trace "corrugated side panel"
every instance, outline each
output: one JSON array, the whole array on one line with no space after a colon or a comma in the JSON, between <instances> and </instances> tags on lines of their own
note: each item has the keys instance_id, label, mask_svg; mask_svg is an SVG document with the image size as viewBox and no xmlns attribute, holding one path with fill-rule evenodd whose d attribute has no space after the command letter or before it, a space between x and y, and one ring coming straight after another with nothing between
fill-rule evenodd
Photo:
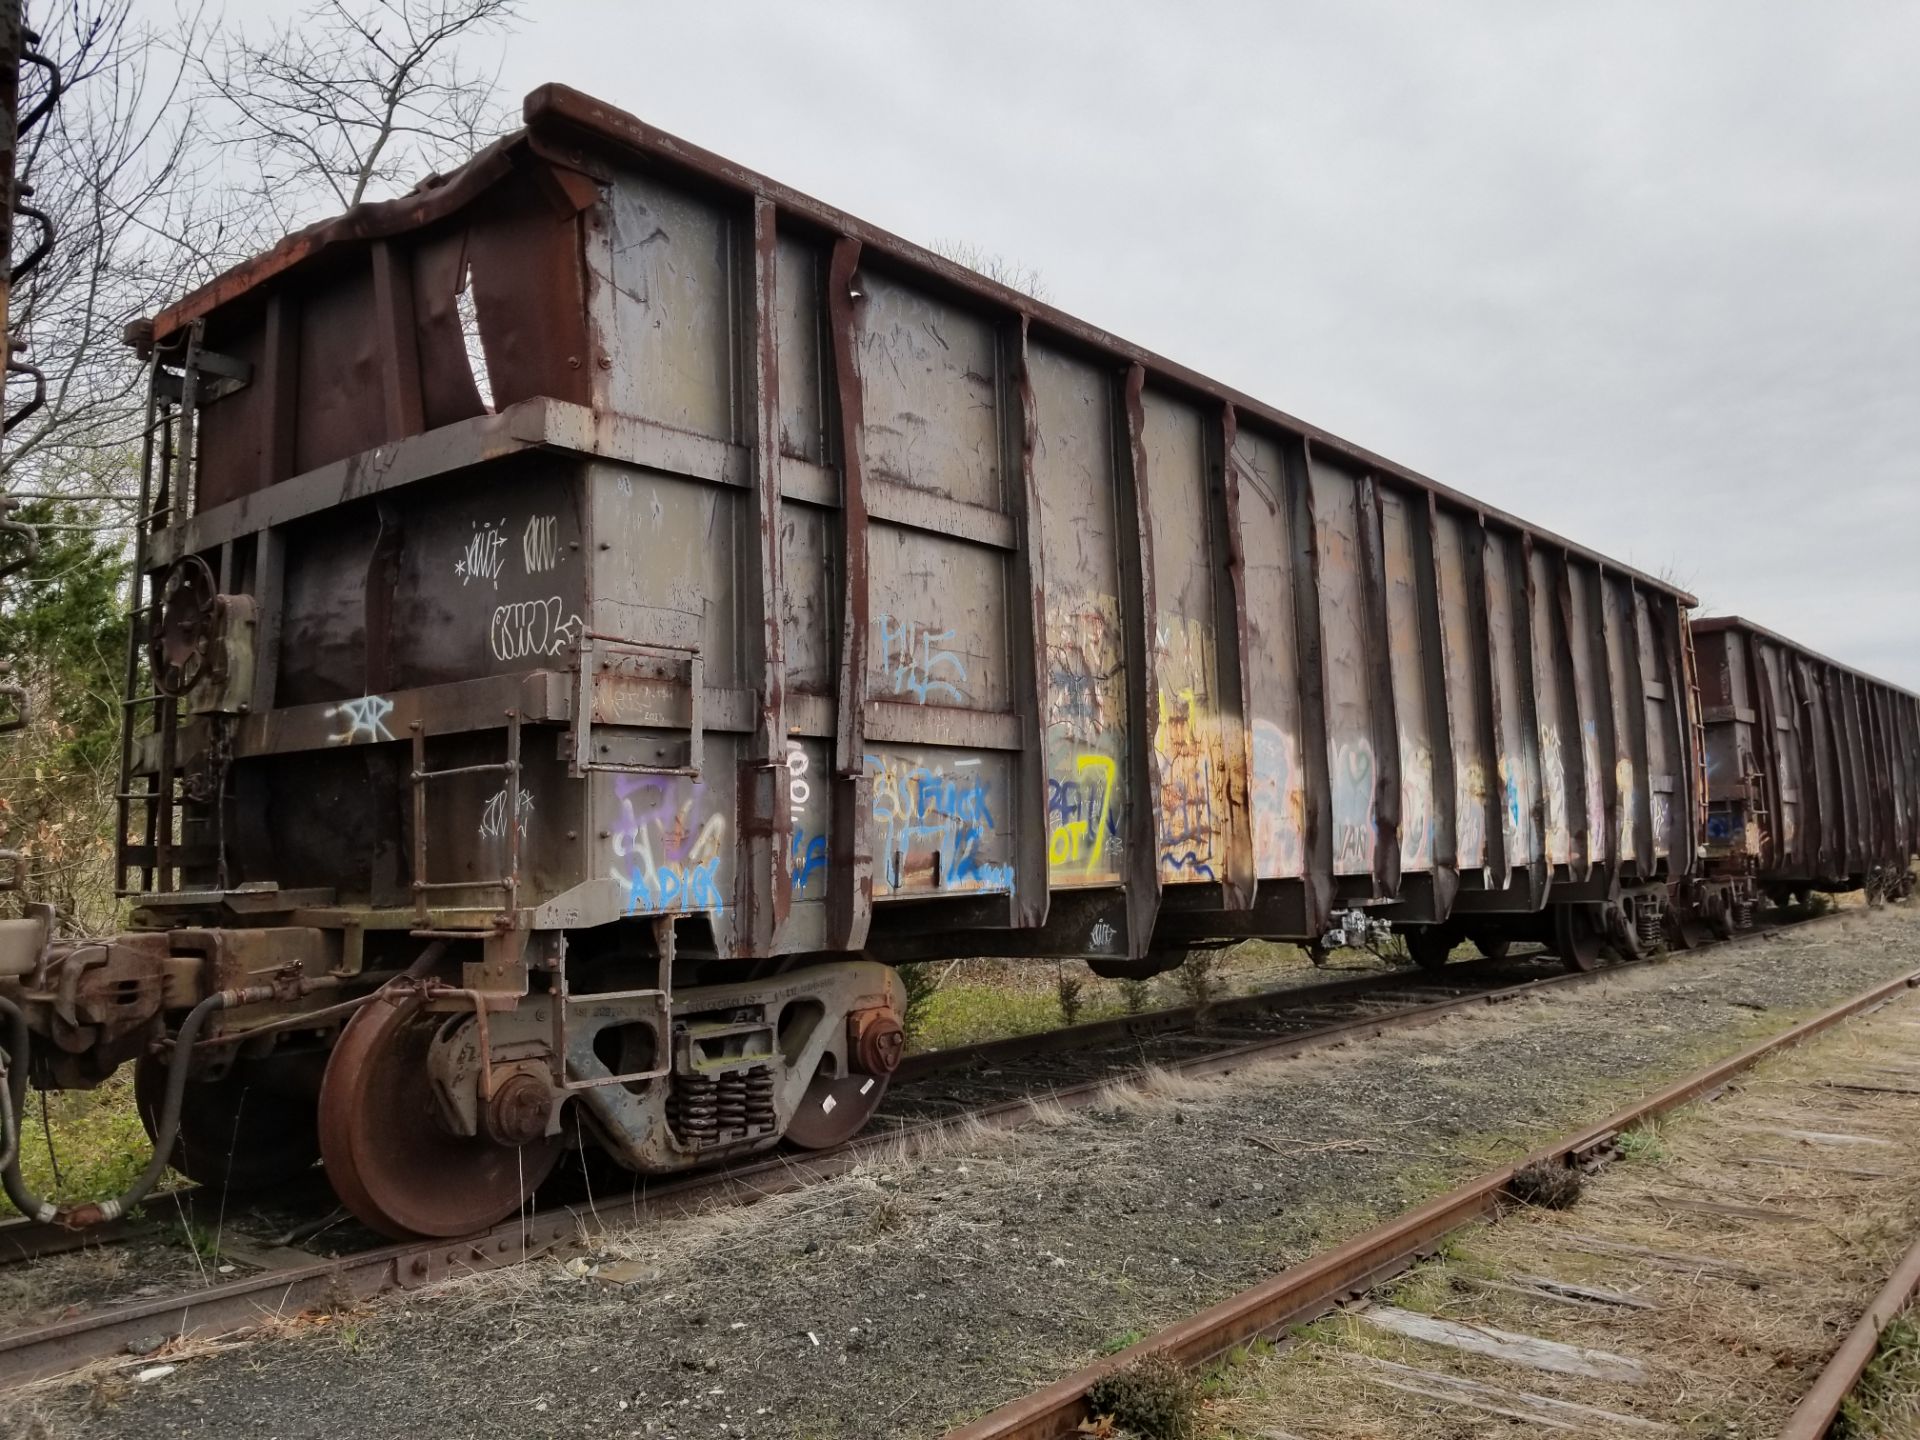
<instances>
[{"instance_id":1,"label":"corrugated side panel","mask_svg":"<svg viewBox=\"0 0 1920 1440\"><path fill-rule=\"evenodd\" d=\"M1240 475L1240 513L1246 558L1250 705L1252 714L1251 796L1256 873L1263 879L1305 875L1308 787L1303 750L1294 564L1297 549L1290 534L1284 463L1278 442L1244 430L1236 438L1233 458Z\"/></svg>"},{"instance_id":2,"label":"corrugated side panel","mask_svg":"<svg viewBox=\"0 0 1920 1440\"><path fill-rule=\"evenodd\" d=\"M1158 683L1156 737L1160 791L1156 799L1160 872L1166 884L1218 881L1226 876L1227 758L1219 705L1218 585L1223 567L1213 548L1206 421L1194 407L1149 391L1144 400L1144 440L1151 507L1155 602L1153 645Z\"/></svg>"},{"instance_id":3,"label":"corrugated side panel","mask_svg":"<svg viewBox=\"0 0 1920 1440\"><path fill-rule=\"evenodd\" d=\"M1532 703L1532 679L1525 656L1528 626L1524 571L1516 538L1494 529L1485 530L1483 559L1493 687L1501 832L1508 867L1516 872L1541 858L1541 808L1536 734L1529 723Z\"/></svg>"},{"instance_id":4,"label":"corrugated side panel","mask_svg":"<svg viewBox=\"0 0 1920 1440\"><path fill-rule=\"evenodd\" d=\"M863 762L871 783L874 897L972 891L1006 892L1014 888L1012 834L1017 824L1037 821L1014 800L1010 745L981 746L969 717L1010 712L1008 534L1002 524L1008 508L1001 440L1005 396L997 338L990 322L878 274L867 277L859 365L864 394L871 632L867 644L867 695L874 708Z\"/></svg>"},{"instance_id":5,"label":"corrugated side panel","mask_svg":"<svg viewBox=\"0 0 1920 1440\"><path fill-rule=\"evenodd\" d=\"M1368 682L1371 653L1363 590L1358 478L1316 458L1310 472L1315 532L1332 808L1333 866L1335 875L1369 875L1373 870L1376 840L1374 724Z\"/></svg>"},{"instance_id":6,"label":"corrugated side panel","mask_svg":"<svg viewBox=\"0 0 1920 1440\"><path fill-rule=\"evenodd\" d=\"M1497 759L1486 667L1484 600L1480 593L1479 526L1452 509L1440 509L1435 516L1435 556L1447 707L1452 723L1451 738L1454 778L1457 864L1464 873L1493 864L1489 843L1489 818L1494 812Z\"/></svg>"},{"instance_id":7,"label":"corrugated side panel","mask_svg":"<svg viewBox=\"0 0 1920 1440\"><path fill-rule=\"evenodd\" d=\"M1423 497L1415 498L1391 487L1379 488L1389 661L1396 724L1400 782L1400 863L1404 874L1428 871L1435 864L1437 810L1427 655L1432 642L1423 627L1419 553L1426 545L1426 508Z\"/></svg>"},{"instance_id":8,"label":"corrugated side panel","mask_svg":"<svg viewBox=\"0 0 1920 1440\"><path fill-rule=\"evenodd\" d=\"M1568 559L1563 567L1563 593L1567 616L1566 635L1572 661L1578 722L1583 838L1590 864L1606 863L1613 855L1607 791L1612 782L1612 767L1607 758L1607 737L1611 736L1611 718L1607 711L1605 643L1600 633L1596 599L1599 577L1596 567L1582 560Z\"/></svg>"},{"instance_id":9,"label":"corrugated side panel","mask_svg":"<svg viewBox=\"0 0 1920 1440\"><path fill-rule=\"evenodd\" d=\"M1049 875L1053 886L1117 883L1122 873L1131 800L1127 788L1129 742L1114 459L1115 427L1113 381L1096 368L1037 344L1029 349L1029 378L1035 405L1033 468L1041 518L1040 536L1046 591L1044 744L1046 753Z\"/></svg>"}]
</instances>

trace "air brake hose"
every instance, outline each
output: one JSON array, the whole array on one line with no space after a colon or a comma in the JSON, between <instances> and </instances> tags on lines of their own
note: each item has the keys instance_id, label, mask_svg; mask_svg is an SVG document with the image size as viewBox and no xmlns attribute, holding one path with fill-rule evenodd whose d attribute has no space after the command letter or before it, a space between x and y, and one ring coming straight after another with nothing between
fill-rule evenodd
<instances>
[{"instance_id":1,"label":"air brake hose","mask_svg":"<svg viewBox=\"0 0 1920 1440\"><path fill-rule=\"evenodd\" d=\"M24 1108L30 1035L24 1013L12 1001L0 996L0 1013L7 1016L12 1033L4 1110L11 1152L0 1177L9 1201L23 1214L43 1224L57 1224L76 1229L114 1220L142 1201L166 1170L176 1137L193 1050L193 1044L208 1015L217 1010L272 1000L276 993L271 985L220 991L196 1003L176 1032L168 1069L165 1094L151 1158L140 1176L121 1195L102 1201L63 1207L34 1194L27 1186L21 1173L18 1145L19 1120Z\"/></svg>"},{"instance_id":2,"label":"air brake hose","mask_svg":"<svg viewBox=\"0 0 1920 1440\"><path fill-rule=\"evenodd\" d=\"M36 1195L25 1184L20 1167L20 1118L24 1111L31 1034L24 1012L12 1001L0 995L0 1015L7 1018L11 1032L5 1086L0 1089L0 1184L16 1209L34 1220L78 1229L116 1219L144 1199L166 1169L175 1141L195 1042L207 1016L216 1010L274 1000L278 993L273 985L219 991L196 1004L175 1033L161 1112L149 1164L128 1190L109 1200L62 1207ZM434 940L398 978L416 981L429 973L448 949L444 940ZM352 1000L298 1018L309 1025L317 1018L353 1009L389 991L398 981L389 982Z\"/></svg>"}]
</instances>

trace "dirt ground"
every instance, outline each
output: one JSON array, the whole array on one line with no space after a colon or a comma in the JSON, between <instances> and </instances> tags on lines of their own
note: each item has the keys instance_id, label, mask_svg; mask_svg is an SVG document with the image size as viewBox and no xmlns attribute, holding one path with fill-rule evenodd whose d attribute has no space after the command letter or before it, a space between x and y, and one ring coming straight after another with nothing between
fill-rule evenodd
<instances>
[{"instance_id":1,"label":"dirt ground","mask_svg":"<svg viewBox=\"0 0 1920 1440\"><path fill-rule=\"evenodd\" d=\"M835 1183L603 1242L592 1264L529 1266L393 1298L360 1311L285 1325L278 1337L195 1357L154 1357L87 1380L11 1398L0 1426L42 1437L197 1434L311 1437L624 1435L629 1436L879 1437L932 1435L1326 1247L1370 1222L1879 980L1920 966L1920 909L1898 907L1843 916L1732 947L1625 971L1599 985L1462 1015L1428 1028L1204 1083L1177 1081L1005 1137L979 1137L939 1156L874 1165ZM133 1376L169 1358L178 1368L143 1383Z\"/></svg>"}]
</instances>

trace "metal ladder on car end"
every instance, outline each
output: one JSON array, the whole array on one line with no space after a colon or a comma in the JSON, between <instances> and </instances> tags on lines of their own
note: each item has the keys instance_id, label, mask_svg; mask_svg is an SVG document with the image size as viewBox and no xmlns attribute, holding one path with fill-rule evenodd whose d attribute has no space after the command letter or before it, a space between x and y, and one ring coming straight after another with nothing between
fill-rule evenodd
<instances>
[{"instance_id":1,"label":"metal ladder on car end","mask_svg":"<svg viewBox=\"0 0 1920 1440\"><path fill-rule=\"evenodd\" d=\"M416 920L425 926L431 916L430 896L436 893L472 889L494 890L502 893L504 909L510 913L517 908L520 874L521 827L520 792L522 739L520 711L506 711L507 755L504 762L452 766L430 771L426 766L424 722L411 722L412 762L409 777L412 802L413 836L413 895ZM427 784L456 775L503 774L505 790L503 821L507 843L506 873L499 878L449 881L428 881ZM466 931L448 933L465 936Z\"/></svg>"}]
</instances>

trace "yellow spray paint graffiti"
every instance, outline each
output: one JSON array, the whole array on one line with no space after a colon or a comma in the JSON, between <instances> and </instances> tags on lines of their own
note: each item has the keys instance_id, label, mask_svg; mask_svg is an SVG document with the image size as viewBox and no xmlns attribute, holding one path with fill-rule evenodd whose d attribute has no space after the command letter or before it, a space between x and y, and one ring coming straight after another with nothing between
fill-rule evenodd
<instances>
[{"instance_id":1,"label":"yellow spray paint graffiti","mask_svg":"<svg viewBox=\"0 0 1920 1440\"><path fill-rule=\"evenodd\" d=\"M1048 780L1049 836L1049 859L1051 868L1091 875L1102 873L1109 842L1110 828L1115 818L1112 805L1117 766L1113 758L1103 755L1082 755L1076 758L1072 777Z\"/></svg>"}]
</instances>

